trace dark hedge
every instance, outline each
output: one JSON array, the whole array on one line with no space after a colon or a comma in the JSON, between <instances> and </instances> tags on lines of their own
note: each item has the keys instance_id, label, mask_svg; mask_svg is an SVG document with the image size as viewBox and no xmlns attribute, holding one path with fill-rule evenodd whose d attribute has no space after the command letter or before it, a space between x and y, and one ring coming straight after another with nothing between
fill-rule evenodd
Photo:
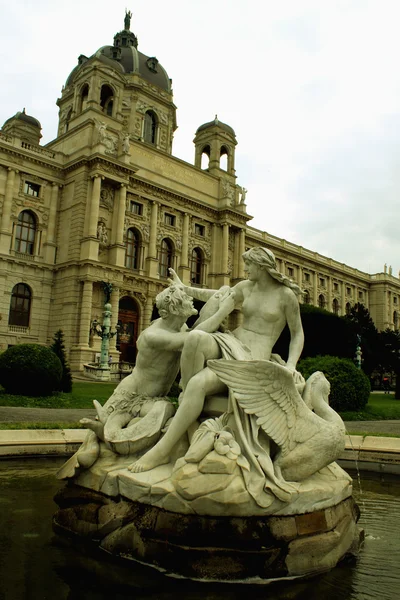
<instances>
[{"instance_id":1,"label":"dark hedge","mask_svg":"<svg viewBox=\"0 0 400 600\"><path fill-rule=\"evenodd\" d=\"M307 379L314 371L322 371L331 384L331 391L329 401L333 409L339 412L348 411L357 411L363 409L366 405L368 401L370 392L370 384L369 379L365 373L357 368L351 360L330 356L318 356L304 359L300 361L297 368L303 375Z\"/></svg>"},{"instance_id":2,"label":"dark hedge","mask_svg":"<svg viewBox=\"0 0 400 600\"><path fill-rule=\"evenodd\" d=\"M53 391L59 389L61 379L63 370L60 360L50 348L35 344L19 344L8 349L0 355L0 383L5 389L7 393L19 395L34 396L42 396L51 395Z\"/></svg>"}]
</instances>

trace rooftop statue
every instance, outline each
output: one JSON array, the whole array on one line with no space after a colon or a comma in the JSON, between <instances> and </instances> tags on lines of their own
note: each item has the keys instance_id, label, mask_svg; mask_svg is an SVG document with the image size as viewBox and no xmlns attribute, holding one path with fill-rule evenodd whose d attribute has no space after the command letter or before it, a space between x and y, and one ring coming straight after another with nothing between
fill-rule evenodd
<instances>
[{"instance_id":1,"label":"rooftop statue","mask_svg":"<svg viewBox=\"0 0 400 600\"><path fill-rule=\"evenodd\" d=\"M132 12L127 10L125 11L124 24L124 28L126 31L130 31L130 25L132 14Z\"/></svg>"},{"instance_id":2,"label":"rooftop statue","mask_svg":"<svg viewBox=\"0 0 400 600\"><path fill-rule=\"evenodd\" d=\"M334 462L345 448L345 427L340 417L329 405L330 385L322 373L314 373L306 382L296 368L304 342L298 299L301 290L293 281L277 271L274 254L266 248L257 247L246 251L243 256L248 279L232 287L210 290L185 286L172 269L170 286L156 297L160 317L139 336L137 362L132 374L123 380L103 407L96 403L97 420L82 420L90 431L80 450L60 469L59 478L72 478L74 483L112 498L123 498L172 513L213 517L259 517L304 514L333 507L351 497L351 478ZM320 551L336 561L348 550L356 530L354 514L350 514L345 536L341 531ZM287 362L271 351L287 324L291 333ZM177 410L166 396L180 369L182 391ZM226 329L226 319L235 308L241 308L242 324L231 332ZM194 314L193 297L205 303L191 331L185 324L188 317ZM304 572L302 559L296 557L289 573Z\"/></svg>"}]
</instances>

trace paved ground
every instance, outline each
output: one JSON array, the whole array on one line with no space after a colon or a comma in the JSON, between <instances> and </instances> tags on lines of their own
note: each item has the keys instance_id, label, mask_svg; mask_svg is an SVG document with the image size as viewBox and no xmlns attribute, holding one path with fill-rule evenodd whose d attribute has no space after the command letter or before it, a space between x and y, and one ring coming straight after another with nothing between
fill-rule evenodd
<instances>
[{"instance_id":1,"label":"paved ground","mask_svg":"<svg viewBox=\"0 0 400 600\"><path fill-rule=\"evenodd\" d=\"M7 407L0 407L0 423L9 422L51 422L74 423L78 422L82 417L94 417L97 412L93 409L59 409L37 408Z\"/></svg>"},{"instance_id":2,"label":"paved ground","mask_svg":"<svg viewBox=\"0 0 400 600\"><path fill-rule=\"evenodd\" d=\"M96 414L94 409L58 409L36 408L6 407L0 407L0 423L9 422L48 422L77 423L82 417L89 417L93 418ZM367 432L373 434L400 435L400 420L380 420L378 421L358 421L346 422L346 429L350 432Z\"/></svg>"}]
</instances>

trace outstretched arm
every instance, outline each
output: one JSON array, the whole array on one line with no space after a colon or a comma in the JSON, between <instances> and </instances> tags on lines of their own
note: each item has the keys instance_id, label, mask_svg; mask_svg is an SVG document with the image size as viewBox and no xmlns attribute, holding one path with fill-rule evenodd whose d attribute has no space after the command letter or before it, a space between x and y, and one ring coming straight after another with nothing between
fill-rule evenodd
<instances>
[{"instance_id":1,"label":"outstretched arm","mask_svg":"<svg viewBox=\"0 0 400 600\"><path fill-rule=\"evenodd\" d=\"M301 320L299 304L297 298L291 290L288 290L287 301L285 304L285 310L287 323L290 331L290 340L288 360L286 366L291 370L295 370L304 345L304 334Z\"/></svg>"},{"instance_id":2,"label":"outstretched arm","mask_svg":"<svg viewBox=\"0 0 400 600\"><path fill-rule=\"evenodd\" d=\"M169 272L171 276L170 282L177 285L181 286L185 293L190 296L201 301L206 302L214 295L217 290L206 289L194 287L186 286L180 279L176 272L171 268L169 268Z\"/></svg>"}]
</instances>

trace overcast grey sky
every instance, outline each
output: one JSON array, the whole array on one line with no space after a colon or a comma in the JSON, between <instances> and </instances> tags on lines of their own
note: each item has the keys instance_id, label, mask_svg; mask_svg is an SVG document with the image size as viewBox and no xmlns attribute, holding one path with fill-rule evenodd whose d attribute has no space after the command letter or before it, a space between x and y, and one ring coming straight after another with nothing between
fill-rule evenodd
<instances>
[{"instance_id":1,"label":"overcast grey sky","mask_svg":"<svg viewBox=\"0 0 400 600\"><path fill-rule=\"evenodd\" d=\"M397 276L400 265L399 237L400 159L400 69L399 0L142 0L78 0L0 1L1 28L0 53L2 92L0 124L23 108L42 122L44 144L55 137L58 117L55 102L80 53L90 56L102 45L112 44L114 34L122 29L125 7L132 11L131 29L138 37L141 52L158 58L172 79L179 127L175 135L173 154L193 164L194 154L193 138L197 127L215 116L235 129L238 141L236 153L237 182L248 189L247 204L253 226L370 273L382 272L385 261Z\"/></svg>"}]
</instances>

